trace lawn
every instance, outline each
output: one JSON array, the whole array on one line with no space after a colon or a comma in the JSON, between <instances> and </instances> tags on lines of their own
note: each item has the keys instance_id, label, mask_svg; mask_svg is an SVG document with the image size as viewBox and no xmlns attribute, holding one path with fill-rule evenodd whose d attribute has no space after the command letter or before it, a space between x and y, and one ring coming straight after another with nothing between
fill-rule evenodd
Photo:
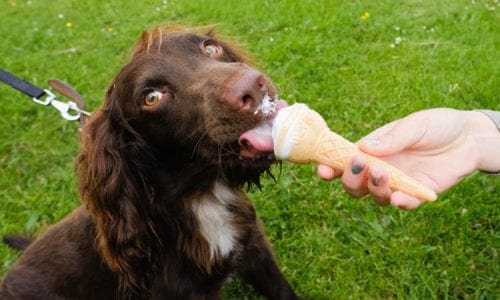
<instances>
[{"instance_id":1,"label":"lawn","mask_svg":"<svg viewBox=\"0 0 500 300\"><path fill-rule=\"evenodd\" d=\"M236 38L252 55L257 64L278 86L281 97L291 103L304 102L325 116L330 127L354 141L383 124L417 110L434 107L451 107L461 109L487 108L500 110L500 51L499 2L495 0L318 1L217 1L213 0L179 1L119 1L8 0L0 2L0 67L43 87L49 77L67 81L86 98L91 111L100 105L107 86L121 65L127 61L133 45L143 29L162 23L172 23L190 26L216 24L219 32ZM494 299L500 296L500 178L477 173L468 177L460 184L439 196L438 201L410 212L378 206L368 198L354 200L343 191L338 181L323 182L315 174L315 166L284 165L274 169L276 181L266 177L262 191L253 188L250 193L272 243L281 268L298 293L310 299ZM77 123L64 121L56 111L31 102L29 97L0 84L0 235L11 233L37 233L63 217L79 204L75 183L73 162L78 150ZM232 282L224 290L224 299L256 299L255 295L238 282ZM19 253L0 244L0 275L8 270Z\"/></svg>"}]
</instances>

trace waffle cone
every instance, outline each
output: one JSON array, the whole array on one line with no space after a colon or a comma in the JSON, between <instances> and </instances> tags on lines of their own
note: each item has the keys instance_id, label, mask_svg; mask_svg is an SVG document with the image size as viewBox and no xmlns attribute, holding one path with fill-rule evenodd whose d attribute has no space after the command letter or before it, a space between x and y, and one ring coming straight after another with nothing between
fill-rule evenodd
<instances>
[{"instance_id":1,"label":"waffle cone","mask_svg":"<svg viewBox=\"0 0 500 300\"><path fill-rule=\"evenodd\" d=\"M356 145L334 132L330 131L324 119L316 112L310 109L304 104L295 104L280 110L274 122L273 129L273 135L275 156L279 159L285 160L296 163L308 163L313 162L327 165L339 169L344 170L354 155L362 153ZM432 201L436 199L436 193L418 182L400 170L380 159L365 153L364 154L372 165L378 165L384 168L388 172L389 186L392 190L398 190L410 195L426 201Z\"/></svg>"}]
</instances>

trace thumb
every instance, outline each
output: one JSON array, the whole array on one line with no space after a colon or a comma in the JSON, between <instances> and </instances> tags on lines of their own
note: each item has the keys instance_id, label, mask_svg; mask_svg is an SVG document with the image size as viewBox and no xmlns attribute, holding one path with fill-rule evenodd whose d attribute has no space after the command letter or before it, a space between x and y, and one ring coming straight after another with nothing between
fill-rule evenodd
<instances>
[{"instance_id":1,"label":"thumb","mask_svg":"<svg viewBox=\"0 0 500 300\"><path fill-rule=\"evenodd\" d=\"M357 144L361 151L377 156L388 156L397 153L414 145L421 137L425 131L425 128L423 128L414 122L413 118L405 118L390 123L374 131L360 140Z\"/></svg>"}]
</instances>

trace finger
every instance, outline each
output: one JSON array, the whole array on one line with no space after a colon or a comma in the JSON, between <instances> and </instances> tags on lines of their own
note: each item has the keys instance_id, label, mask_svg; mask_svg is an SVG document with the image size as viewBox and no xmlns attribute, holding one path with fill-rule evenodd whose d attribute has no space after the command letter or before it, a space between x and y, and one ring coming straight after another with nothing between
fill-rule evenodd
<instances>
[{"instance_id":1,"label":"finger","mask_svg":"<svg viewBox=\"0 0 500 300\"><path fill-rule=\"evenodd\" d=\"M370 168L370 172L367 186L369 192L377 203L384 206L390 204L390 201L392 192L389 186L388 181L388 173L381 167L373 164Z\"/></svg>"},{"instance_id":2,"label":"finger","mask_svg":"<svg viewBox=\"0 0 500 300\"><path fill-rule=\"evenodd\" d=\"M390 202L391 205L399 208L405 210L409 210L414 209L420 206L423 202L417 198L411 196L400 191L395 191L397 192L392 193L391 197Z\"/></svg>"},{"instance_id":3,"label":"finger","mask_svg":"<svg viewBox=\"0 0 500 300\"><path fill-rule=\"evenodd\" d=\"M366 152L372 154L376 154L377 151L381 151L380 148L381 138L389 133L398 124L400 120L395 120L376 129L367 135L356 142L356 143L361 151Z\"/></svg>"},{"instance_id":4,"label":"finger","mask_svg":"<svg viewBox=\"0 0 500 300\"><path fill-rule=\"evenodd\" d=\"M343 186L349 195L355 198L359 198L367 194L368 190L366 181L368 173L368 163L367 159L362 156L358 155L353 157L353 158L347 166L342 176L342 180Z\"/></svg>"},{"instance_id":5,"label":"finger","mask_svg":"<svg viewBox=\"0 0 500 300\"><path fill-rule=\"evenodd\" d=\"M325 180L331 180L335 178L339 177L342 175L342 171L329 167L330 166L320 164L317 168L317 172L320 177L321 178Z\"/></svg>"},{"instance_id":6,"label":"finger","mask_svg":"<svg viewBox=\"0 0 500 300\"><path fill-rule=\"evenodd\" d=\"M375 131L359 141L357 146L363 151L378 156L385 156L393 154L408 148L417 143L423 136L427 130L426 123L421 123L419 118L414 115L411 115L407 117L393 122Z\"/></svg>"},{"instance_id":7,"label":"finger","mask_svg":"<svg viewBox=\"0 0 500 300\"><path fill-rule=\"evenodd\" d=\"M376 129L367 135L363 138L361 140L365 139L372 140L376 140L380 137L386 134L394 128L400 121L401 120L395 120L382 126Z\"/></svg>"}]
</instances>

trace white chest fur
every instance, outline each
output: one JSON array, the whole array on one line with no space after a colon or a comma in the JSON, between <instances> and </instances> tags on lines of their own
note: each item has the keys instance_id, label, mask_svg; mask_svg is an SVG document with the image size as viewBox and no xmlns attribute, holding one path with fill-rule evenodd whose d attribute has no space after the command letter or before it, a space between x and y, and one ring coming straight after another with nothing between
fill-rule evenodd
<instances>
[{"instance_id":1,"label":"white chest fur","mask_svg":"<svg viewBox=\"0 0 500 300\"><path fill-rule=\"evenodd\" d=\"M231 223L233 216L228 210L228 206L237 197L230 188L220 182L216 182L211 193L206 194L199 202L193 205L193 211L198 220L199 228L200 232L209 244L210 248L210 259L212 260L217 257L225 257L231 252L235 244L236 237L236 231Z\"/></svg>"}]
</instances>

